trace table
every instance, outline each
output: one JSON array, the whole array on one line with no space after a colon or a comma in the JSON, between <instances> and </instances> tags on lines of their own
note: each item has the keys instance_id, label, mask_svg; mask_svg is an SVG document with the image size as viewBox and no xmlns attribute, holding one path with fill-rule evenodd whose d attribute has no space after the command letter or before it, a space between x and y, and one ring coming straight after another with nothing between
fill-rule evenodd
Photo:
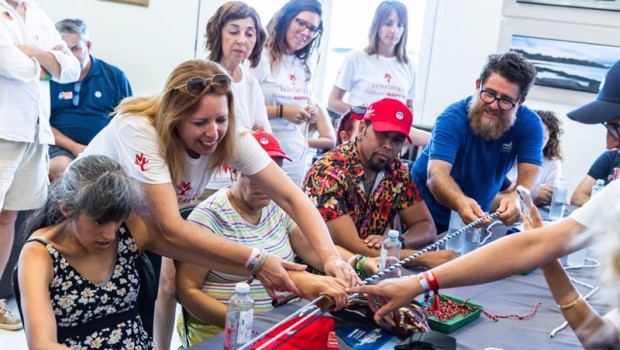
<instances>
[{"instance_id":1,"label":"table","mask_svg":"<svg viewBox=\"0 0 620 350\"><path fill-rule=\"evenodd\" d=\"M511 319L500 319L497 323L482 315L471 323L449 334L457 339L457 349L495 349L583 349L572 330L568 327L557 333L554 338L549 338L549 333L564 322L564 318L559 311L540 270L537 269L528 275L517 275L498 281L481 285L440 290L442 294L453 296L462 299L467 299L484 307L489 313L499 315L514 314L525 315L530 313L538 302L542 303L534 316L525 320ZM254 330L262 332L297 310L304 304L300 302L283 306L254 318ZM578 280L597 287L599 272L594 269L583 269L581 270L572 270L568 273ZM221 334L191 348L192 349L210 349L223 347L223 335ZM605 303L599 291L588 301L602 315L611 309ZM504 235L506 228L498 225L493 228L493 241ZM338 339L342 349L353 349L340 339ZM579 291L584 295L588 292L586 288L578 286ZM349 322L338 321L336 325L349 325ZM404 270L406 274L412 272Z\"/></svg>"}]
</instances>

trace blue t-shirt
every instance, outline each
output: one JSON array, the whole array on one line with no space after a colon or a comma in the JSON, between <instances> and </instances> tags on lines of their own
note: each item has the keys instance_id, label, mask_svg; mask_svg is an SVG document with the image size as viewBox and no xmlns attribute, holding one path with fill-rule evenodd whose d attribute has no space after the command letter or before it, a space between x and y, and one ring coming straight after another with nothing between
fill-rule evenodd
<instances>
[{"instance_id":1,"label":"blue t-shirt","mask_svg":"<svg viewBox=\"0 0 620 350\"><path fill-rule=\"evenodd\" d=\"M447 226L449 222L450 209L438 203L426 185L427 177L427 167L429 159L443 160L453 165L450 174L466 196L475 199L484 211L489 211L491 203L511 168L517 156L520 163L530 163L542 166L543 127L539 117L531 110L524 106L520 106L517 112L515 124L497 140L488 141L478 136L470 129L468 117L469 104L472 96L449 106L437 119L432 132L431 140L413 166L411 173L423 199L429 208L435 222Z\"/></svg>"},{"instance_id":2,"label":"blue t-shirt","mask_svg":"<svg viewBox=\"0 0 620 350\"><path fill-rule=\"evenodd\" d=\"M90 70L81 82L62 84L51 81L50 86L51 107L50 124L72 140L86 146L98 132L109 123L111 113L122 99L132 95L131 87L123 71L116 67L90 56L92 64Z\"/></svg>"},{"instance_id":3,"label":"blue t-shirt","mask_svg":"<svg viewBox=\"0 0 620 350\"><path fill-rule=\"evenodd\" d=\"M616 149L605 151L605 152L599 156L588 171L588 175L595 179L602 179L605 181L605 185L609 184L610 182L620 178L620 151Z\"/></svg>"}]
</instances>

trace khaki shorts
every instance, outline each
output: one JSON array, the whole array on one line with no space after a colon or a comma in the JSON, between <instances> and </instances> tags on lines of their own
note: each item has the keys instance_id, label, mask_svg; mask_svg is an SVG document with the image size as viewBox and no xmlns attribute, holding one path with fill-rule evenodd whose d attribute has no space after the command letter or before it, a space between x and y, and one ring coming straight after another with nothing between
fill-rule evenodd
<instances>
[{"instance_id":1,"label":"khaki shorts","mask_svg":"<svg viewBox=\"0 0 620 350\"><path fill-rule=\"evenodd\" d=\"M14 211L36 209L43 205L47 197L49 160L48 151L48 145L44 145L33 143L11 141L0 139L0 208L3 210L16 210Z\"/></svg>"}]
</instances>

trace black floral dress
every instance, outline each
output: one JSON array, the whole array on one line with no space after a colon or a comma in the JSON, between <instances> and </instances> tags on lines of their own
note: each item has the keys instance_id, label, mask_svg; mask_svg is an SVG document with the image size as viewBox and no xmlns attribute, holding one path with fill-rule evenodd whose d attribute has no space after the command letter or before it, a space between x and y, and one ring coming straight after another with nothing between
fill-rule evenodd
<instances>
[{"instance_id":1,"label":"black floral dress","mask_svg":"<svg viewBox=\"0 0 620 350\"><path fill-rule=\"evenodd\" d=\"M49 287L53 310L59 330L65 327L84 330L87 325L95 326L95 330L79 335L74 335L58 340L73 349L127 349L142 350L154 348L152 340L144 329L140 316L136 314L132 317L110 326L97 327L105 316L126 312L137 306L137 298L139 290L139 277L135 266L135 262L139 255L137 246L124 223L119 230L119 241L115 263L109 280L98 285L93 283L85 278L67 262L63 256L51 245L47 244L47 249L52 257L54 276Z\"/></svg>"}]
</instances>

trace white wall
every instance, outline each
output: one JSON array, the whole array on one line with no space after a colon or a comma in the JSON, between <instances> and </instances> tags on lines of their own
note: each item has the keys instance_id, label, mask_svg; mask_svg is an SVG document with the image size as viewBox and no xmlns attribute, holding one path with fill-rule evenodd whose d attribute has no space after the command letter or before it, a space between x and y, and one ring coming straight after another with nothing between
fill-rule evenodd
<instances>
[{"instance_id":1,"label":"white wall","mask_svg":"<svg viewBox=\"0 0 620 350\"><path fill-rule=\"evenodd\" d=\"M150 0L149 6L145 7L101 0L38 0L40 6L51 18L54 22L66 18L82 18L88 26L92 43L92 54L103 59L125 71L132 85L135 94L148 94L160 92L168 75L179 63L194 57L194 48L196 37L196 22L198 7L198 0L183 0L179 1L161 0Z\"/></svg>"},{"instance_id":2,"label":"white wall","mask_svg":"<svg viewBox=\"0 0 620 350\"><path fill-rule=\"evenodd\" d=\"M86 21L90 29L94 55L122 68L128 76L136 94L154 93L160 91L169 72L180 62L195 57L205 57L202 49L204 25L208 17L224 0L203 0L199 17L199 0L183 0L179 1L151 0L148 7L143 7L99 0L39 0L40 5L54 21L69 17L79 17ZM440 112L448 105L472 93L475 81L489 53L497 52L502 24L502 0L437 0L437 10L435 28L431 35L432 45L423 45L431 51L427 55L429 62L427 87L419 86L426 91L425 100L415 102L423 106L416 115L416 123L432 124ZM566 159L564 164L571 191L585 174L593 161L604 149L604 129L599 126L585 126L566 119L565 113L587 101L595 99L595 95L582 93L560 102L547 100L541 90L534 88L526 103L529 107L551 109L561 115L564 123L565 134L562 141ZM596 23L597 11L564 8L556 10L564 19L579 17L588 23ZM555 13L554 8L543 7L547 13ZM610 35L620 35L616 27ZM552 26L556 23L547 20L545 25ZM504 0L512 3L516 0Z\"/></svg>"}]
</instances>

